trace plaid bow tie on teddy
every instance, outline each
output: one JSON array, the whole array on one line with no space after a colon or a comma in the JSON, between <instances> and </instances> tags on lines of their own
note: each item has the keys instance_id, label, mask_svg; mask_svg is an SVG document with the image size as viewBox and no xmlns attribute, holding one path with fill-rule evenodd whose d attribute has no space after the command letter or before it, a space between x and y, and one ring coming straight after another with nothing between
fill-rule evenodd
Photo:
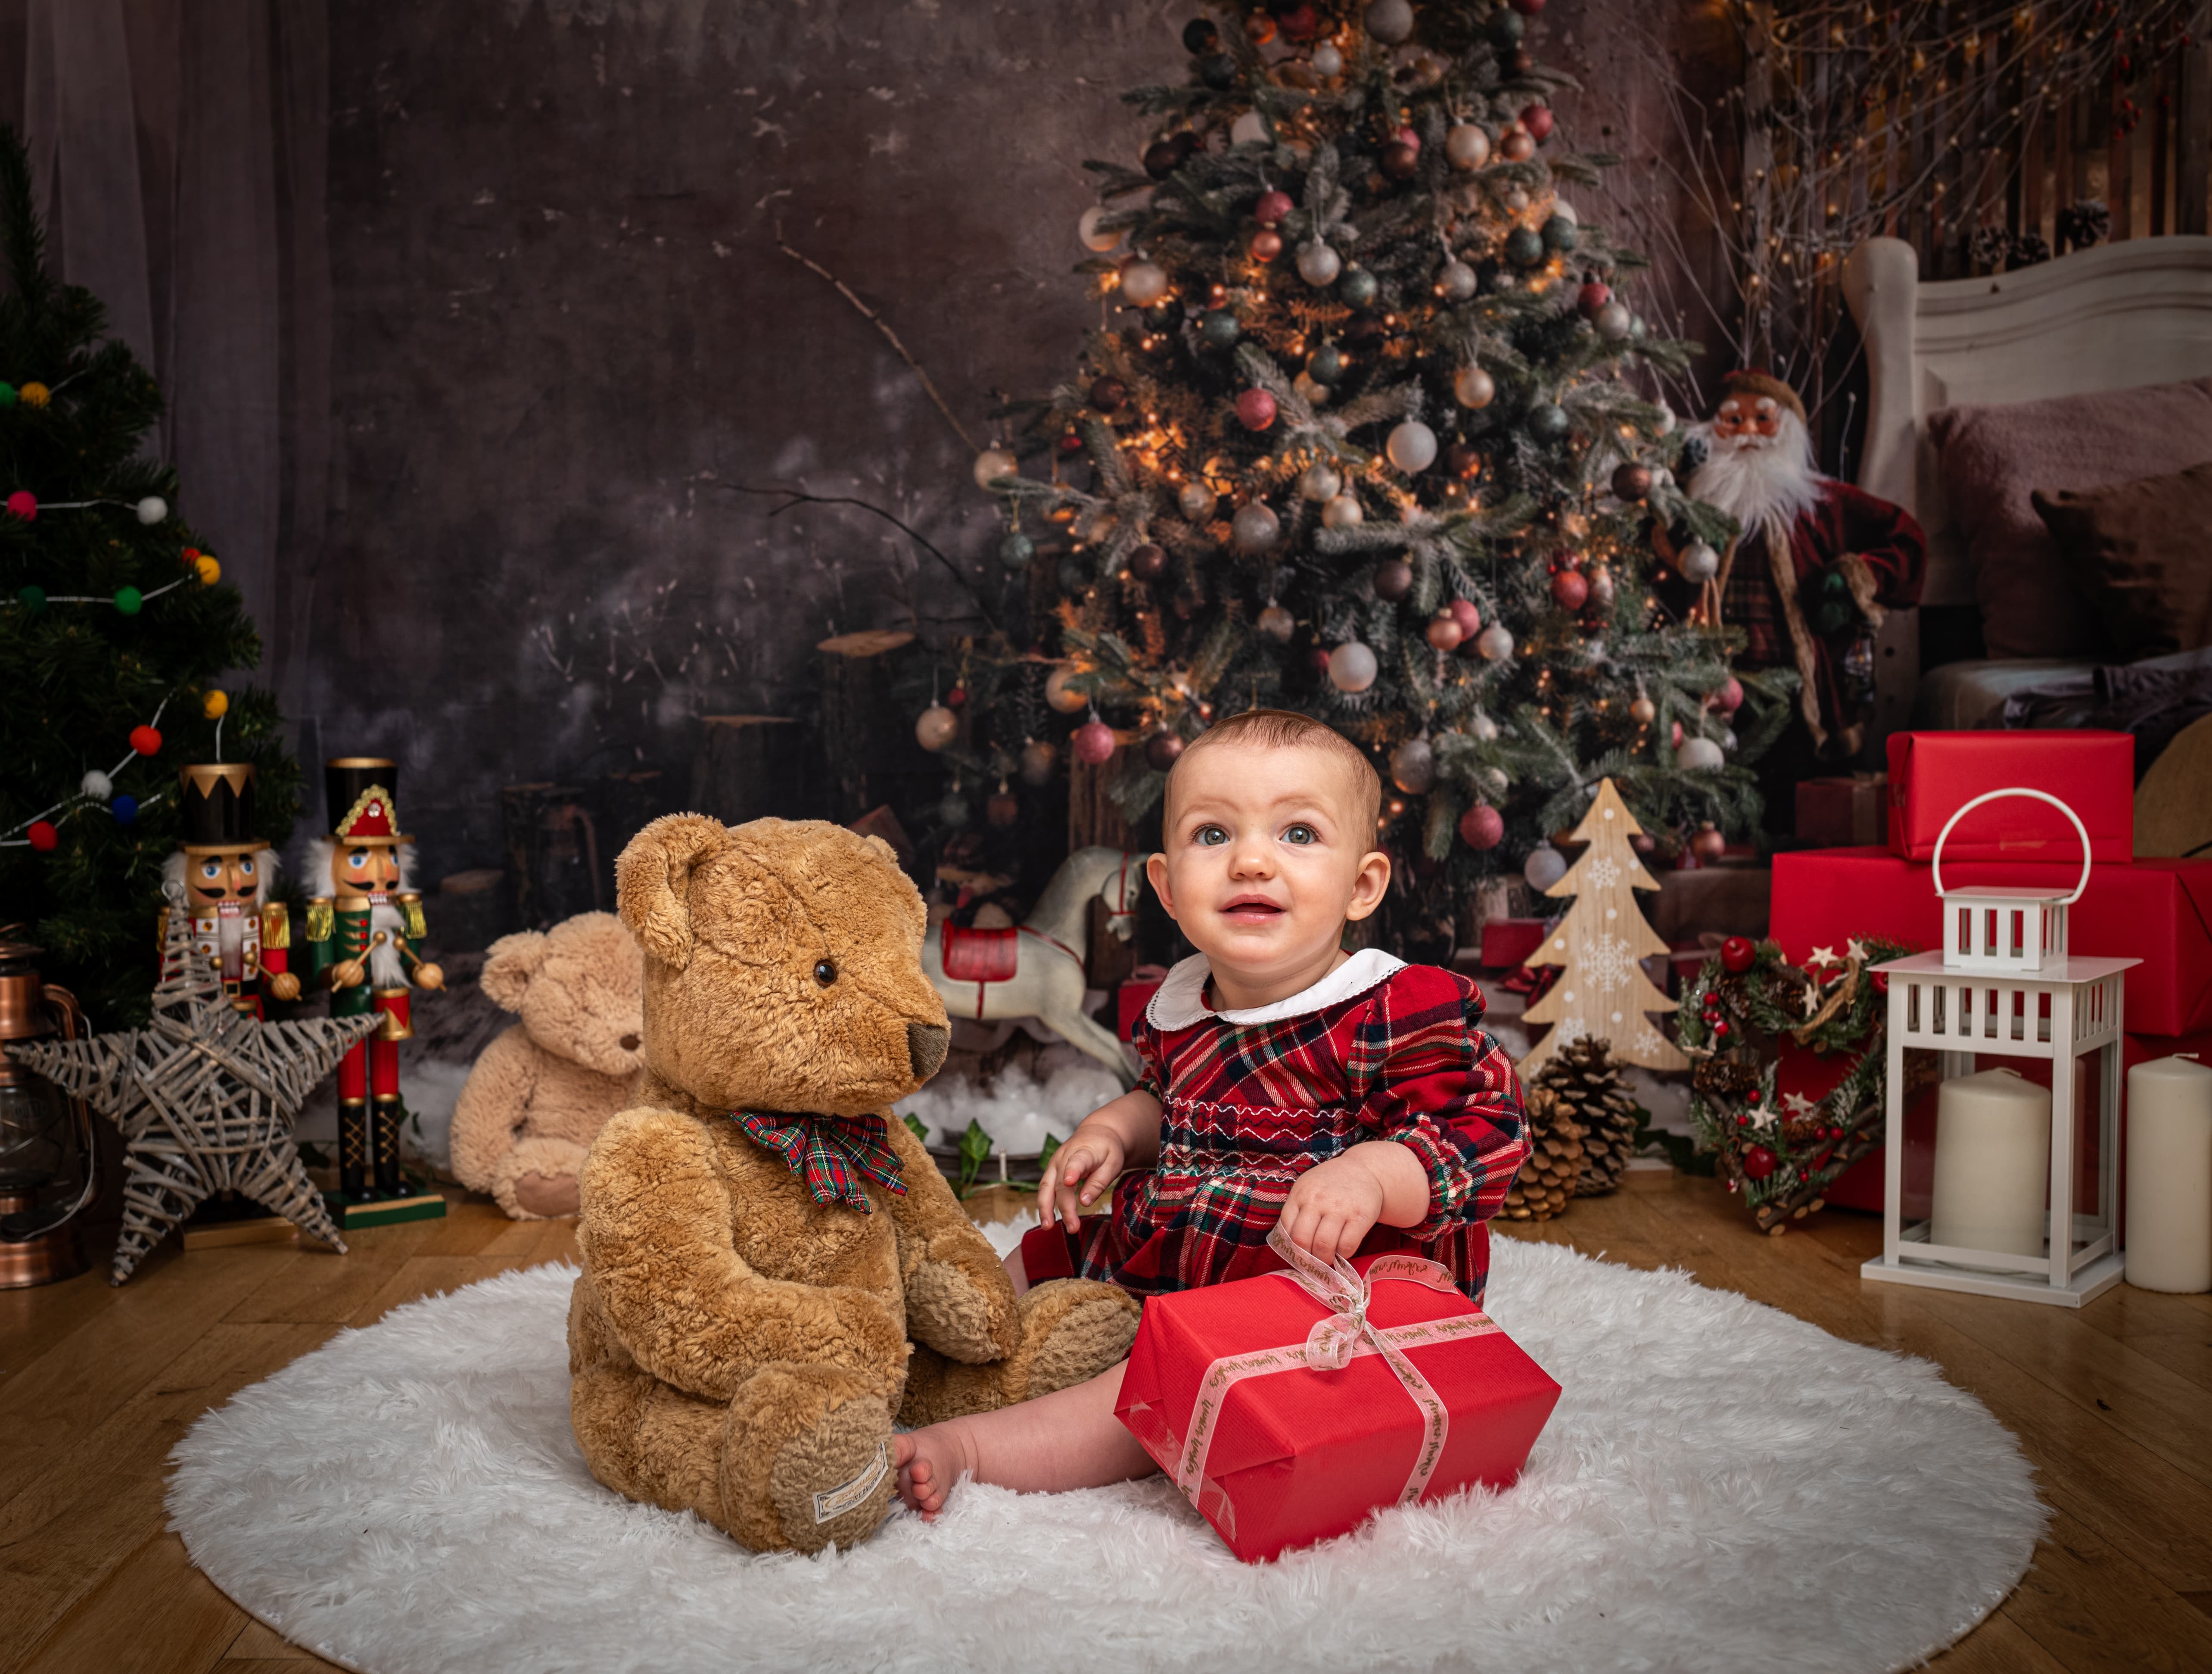
<instances>
[{"instance_id":1,"label":"plaid bow tie on teddy","mask_svg":"<svg viewBox=\"0 0 2212 1674\"><path fill-rule=\"evenodd\" d=\"M879 1116L842 1117L807 1113L796 1114L738 1110L732 1114L742 1129L758 1143L780 1154L819 1204L847 1202L865 1214L872 1212L861 1178L872 1178L896 1194L905 1192L897 1155L890 1145L886 1122Z\"/></svg>"}]
</instances>

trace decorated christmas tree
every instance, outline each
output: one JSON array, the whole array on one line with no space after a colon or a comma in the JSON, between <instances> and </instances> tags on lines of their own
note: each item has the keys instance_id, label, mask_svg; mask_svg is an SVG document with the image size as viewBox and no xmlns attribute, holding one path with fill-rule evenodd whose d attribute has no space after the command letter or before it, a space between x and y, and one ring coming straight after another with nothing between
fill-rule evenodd
<instances>
[{"instance_id":1,"label":"decorated christmas tree","mask_svg":"<svg viewBox=\"0 0 2212 1674\"><path fill-rule=\"evenodd\" d=\"M23 144L11 131L0 130L0 238L10 283L0 304L0 922L17 923L47 952L45 977L74 990L104 1028L143 1021L157 973L162 863L178 845L177 768L190 761L250 760L258 767L261 835L282 843L296 805L297 769L283 746L274 699L255 690L224 691L218 677L257 663L260 644L236 589L220 581L220 563L174 513L175 472L141 449L162 407L158 387L123 343L107 337L102 306L84 289L58 283L46 270Z\"/></svg>"},{"instance_id":2,"label":"decorated christmas tree","mask_svg":"<svg viewBox=\"0 0 2212 1674\"><path fill-rule=\"evenodd\" d=\"M1080 225L1104 317L1075 374L1045 401L1008 411L1012 427L975 469L1009 511L1001 557L1029 577L1031 610L1049 629L963 658L971 713L951 748L970 782L1047 779L1063 748L1095 762L1130 743L1113 794L1132 818L1150 807L1178 750L1216 715L1262 703L1305 709L1370 749L1390 784L1384 839L1404 860L1391 914L1398 936L1446 921L1462 889L1580 817L1605 776L1655 831L1750 827L1759 807L1746 761L1785 720L1786 676L1729 679L1729 635L1667 617L1650 591L1656 527L1696 580L1733 526L1674 484L1680 439L1658 386L1686 368L1692 346L1656 337L1632 308L1636 259L1568 199L1612 160L1572 150L1548 102L1565 81L1535 61L1528 33L1543 0L1237 1L1187 24L1188 75L1127 95L1156 125L1138 167L1094 161L1102 200Z\"/></svg>"}]
</instances>

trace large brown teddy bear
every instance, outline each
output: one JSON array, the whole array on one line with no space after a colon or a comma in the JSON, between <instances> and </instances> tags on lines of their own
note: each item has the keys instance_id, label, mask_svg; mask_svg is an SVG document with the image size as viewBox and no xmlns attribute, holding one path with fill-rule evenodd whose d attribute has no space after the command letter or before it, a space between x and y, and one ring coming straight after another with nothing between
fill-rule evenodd
<instances>
[{"instance_id":1,"label":"large brown teddy bear","mask_svg":"<svg viewBox=\"0 0 2212 1674\"><path fill-rule=\"evenodd\" d=\"M589 1147L609 1117L635 1104L643 1074L642 961L636 943L615 915L595 912L576 916L546 931L507 935L493 943L478 981L483 994L521 1020L492 1042L473 1065L455 1106L450 1136L451 1166L462 1184L490 1195L515 1220L575 1214L580 1170Z\"/></svg>"},{"instance_id":2,"label":"large brown teddy bear","mask_svg":"<svg viewBox=\"0 0 2212 1674\"><path fill-rule=\"evenodd\" d=\"M754 1550L843 1546L867 1536L885 1516L895 1484L889 1445L894 1421L917 1425L1045 1393L1093 1376L1125 1355L1136 1328L1136 1305L1119 1289L1081 1280L1045 1283L1016 1300L1005 1271L920 1144L887 1107L927 1080L947 1052L947 1016L920 965L926 911L885 843L824 823L760 820L733 830L686 813L656 819L625 849L617 866L620 915L645 952L645 1081L640 1105L608 1123L585 1162L579 1234L581 1263L568 1321L573 1431L595 1476L632 1499L696 1513Z\"/></svg>"}]
</instances>

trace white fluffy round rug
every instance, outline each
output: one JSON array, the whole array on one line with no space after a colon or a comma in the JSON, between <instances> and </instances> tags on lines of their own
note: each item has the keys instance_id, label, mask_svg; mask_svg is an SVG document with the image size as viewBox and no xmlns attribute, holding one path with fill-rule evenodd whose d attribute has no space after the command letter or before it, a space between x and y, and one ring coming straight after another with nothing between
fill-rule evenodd
<instances>
[{"instance_id":1,"label":"white fluffy round rug","mask_svg":"<svg viewBox=\"0 0 2212 1674\"><path fill-rule=\"evenodd\" d=\"M1501 1237L1490 1289L1493 1315L1565 1390L1517 1485L1380 1514L1358 1533L1264 1566L1243 1566L1162 1480L1050 1496L963 1485L934 1526L898 1512L872 1538L842 1555L753 1557L699 1520L626 1502L590 1477L570 1437L563 1326L574 1268L544 1265L398 1309L370 1330L347 1332L203 1418L178 1447L167 1505L194 1560L229 1597L288 1638L364 1674L423 1671L689 1670L1206 1671L1392 1669L1883 1671L1915 1665L1966 1632L2014 1586L2045 1521L2026 1459L1988 1411L1923 1363L1845 1343L1785 1314L1669 1272L1647 1273Z\"/></svg>"}]
</instances>

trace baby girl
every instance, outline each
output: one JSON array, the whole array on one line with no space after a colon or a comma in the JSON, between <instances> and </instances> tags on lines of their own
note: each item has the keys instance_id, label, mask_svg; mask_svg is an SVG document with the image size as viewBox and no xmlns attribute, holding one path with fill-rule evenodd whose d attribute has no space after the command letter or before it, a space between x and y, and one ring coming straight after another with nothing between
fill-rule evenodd
<instances>
[{"instance_id":1,"label":"baby girl","mask_svg":"<svg viewBox=\"0 0 2212 1674\"><path fill-rule=\"evenodd\" d=\"M1048 1166L1039 1191L1040 1226L1006 1263L1016 1287L1073 1274L1115 1282L1141 1297L1242 1278L1282 1266L1265 1242L1279 1220L1291 1241L1322 1258L1405 1249L1443 1264L1479 1303L1487 1269L1487 1227L1527 1154L1520 1090L1510 1060L1479 1026L1484 1003L1473 984L1449 971L1407 965L1378 950L1342 951L1345 926L1376 911L1389 883L1390 860L1374 848L1382 786L1365 754L1323 723L1287 711L1252 710L1224 721L1188 745L1168 777L1162 851L1148 861L1151 885L1198 953L1173 968L1133 1034L1144 1070L1138 1087L1088 1116ZM1137 1477L1155 1467L1114 1413L1123 1368L1016 1406L897 1436L900 1493L924 1517L933 1517L960 1476L1024 1490L1061 1490ZM1111 1185L1110 1212L1081 1215Z\"/></svg>"}]
</instances>

